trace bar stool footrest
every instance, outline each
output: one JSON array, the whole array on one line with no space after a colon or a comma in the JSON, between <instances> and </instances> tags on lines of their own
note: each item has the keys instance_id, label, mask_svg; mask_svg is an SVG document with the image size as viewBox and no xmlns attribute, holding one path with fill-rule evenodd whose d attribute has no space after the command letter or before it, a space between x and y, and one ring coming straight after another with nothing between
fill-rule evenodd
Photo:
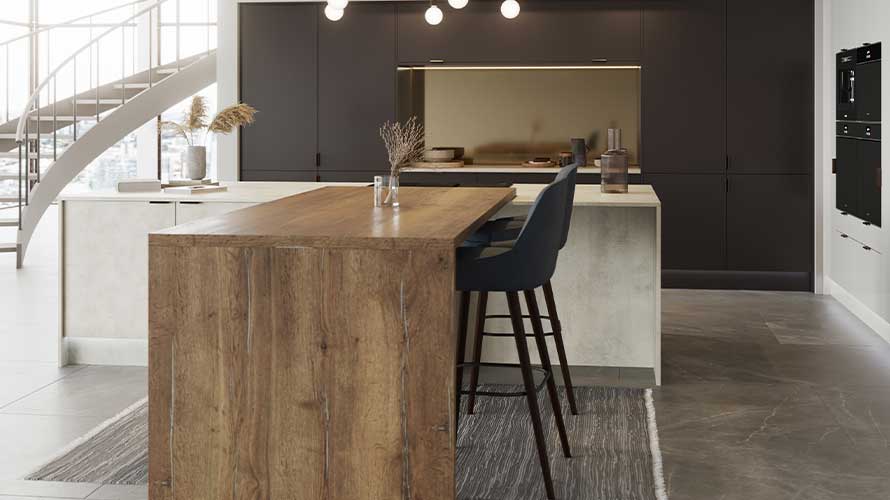
<instances>
[{"instance_id":1,"label":"bar stool footrest","mask_svg":"<svg viewBox=\"0 0 890 500\"><path fill-rule=\"evenodd\" d=\"M492 337L514 337L514 332L496 332L482 331L480 335ZM510 319L510 315L486 315L484 319ZM550 337L554 335L554 331L546 331L542 333L546 337ZM542 315L540 319L550 321L552 326L553 323L549 316L544 316ZM534 338L534 333L530 332L524 335L529 338ZM522 315L522 319L531 319L531 315Z\"/></svg>"},{"instance_id":2,"label":"bar stool footrest","mask_svg":"<svg viewBox=\"0 0 890 500\"><path fill-rule=\"evenodd\" d=\"M499 363L483 362L479 363L467 362L456 365L458 369L486 367L513 368L518 369L522 367L519 364L511 363ZM475 390L475 396L502 397L523 397L527 395L526 391L507 392L497 391L483 391ZM531 367L532 371L543 375L542 379L534 388L535 393L540 392L546 385L552 374L540 367ZM461 389L461 395L470 395L471 391Z\"/></svg>"}]
</instances>

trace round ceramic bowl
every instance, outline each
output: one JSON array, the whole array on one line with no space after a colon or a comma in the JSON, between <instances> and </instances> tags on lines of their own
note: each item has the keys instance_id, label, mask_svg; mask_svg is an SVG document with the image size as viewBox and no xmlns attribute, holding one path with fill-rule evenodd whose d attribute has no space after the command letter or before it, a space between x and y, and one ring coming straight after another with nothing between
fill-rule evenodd
<instances>
[{"instance_id":1,"label":"round ceramic bowl","mask_svg":"<svg viewBox=\"0 0 890 500\"><path fill-rule=\"evenodd\" d=\"M443 149L441 150L435 149L429 150L424 153L424 160L428 162L446 162L450 161L454 159L454 151L449 149Z\"/></svg>"}]
</instances>

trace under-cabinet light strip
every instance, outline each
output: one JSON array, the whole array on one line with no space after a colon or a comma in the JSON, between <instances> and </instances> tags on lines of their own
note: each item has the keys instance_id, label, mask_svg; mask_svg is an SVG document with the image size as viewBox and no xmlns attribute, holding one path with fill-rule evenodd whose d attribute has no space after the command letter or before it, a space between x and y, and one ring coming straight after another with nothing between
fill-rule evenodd
<instances>
[{"instance_id":1,"label":"under-cabinet light strip","mask_svg":"<svg viewBox=\"0 0 890 500\"><path fill-rule=\"evenodd\" d=\"M591 66L441 66L437 65L435 66L398 66L398 71L420 70L427 71L460 70L566 70L589 69L611 69L615 70L630 69L641 69L642 67L638 65L613 65L605 66L601 65Z\"/></svg>"}]
</instances>

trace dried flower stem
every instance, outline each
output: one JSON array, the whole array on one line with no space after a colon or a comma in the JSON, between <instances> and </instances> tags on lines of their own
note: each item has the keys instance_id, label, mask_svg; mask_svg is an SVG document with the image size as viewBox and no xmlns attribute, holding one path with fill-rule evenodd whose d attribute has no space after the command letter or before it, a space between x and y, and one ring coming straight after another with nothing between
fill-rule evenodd
<instances>
[{"instance_id":1,"label":"dried flower stem","mask_svg":"<svg viewBox=\"0 0 890 500\"><path fill-rule=\"evenodd\" d=\"M396 178L403 167L422 158L424 150L424 130L423 125L419 123L416 116L413 116L403 124L399 122L386 122L380 127L379 132L386 148L391 169L390 175Z\"/></svg>"}]
</instances>

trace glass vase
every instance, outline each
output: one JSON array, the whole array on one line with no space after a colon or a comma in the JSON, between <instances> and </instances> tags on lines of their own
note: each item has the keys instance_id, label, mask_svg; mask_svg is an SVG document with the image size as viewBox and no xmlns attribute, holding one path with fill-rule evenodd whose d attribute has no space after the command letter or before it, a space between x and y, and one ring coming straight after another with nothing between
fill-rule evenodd
<instances>
[{"instance_id":1,"label":"glass vase","mask_svg":"<svg viewBox=\"0 0 890 500\"><path fill-rule=\"evenodd\" d=\"M386 207L399 208L399 203L398 193L399 189L399 177L390 175L374 176L374 207Z\"/></svg>"}]
</instances>

